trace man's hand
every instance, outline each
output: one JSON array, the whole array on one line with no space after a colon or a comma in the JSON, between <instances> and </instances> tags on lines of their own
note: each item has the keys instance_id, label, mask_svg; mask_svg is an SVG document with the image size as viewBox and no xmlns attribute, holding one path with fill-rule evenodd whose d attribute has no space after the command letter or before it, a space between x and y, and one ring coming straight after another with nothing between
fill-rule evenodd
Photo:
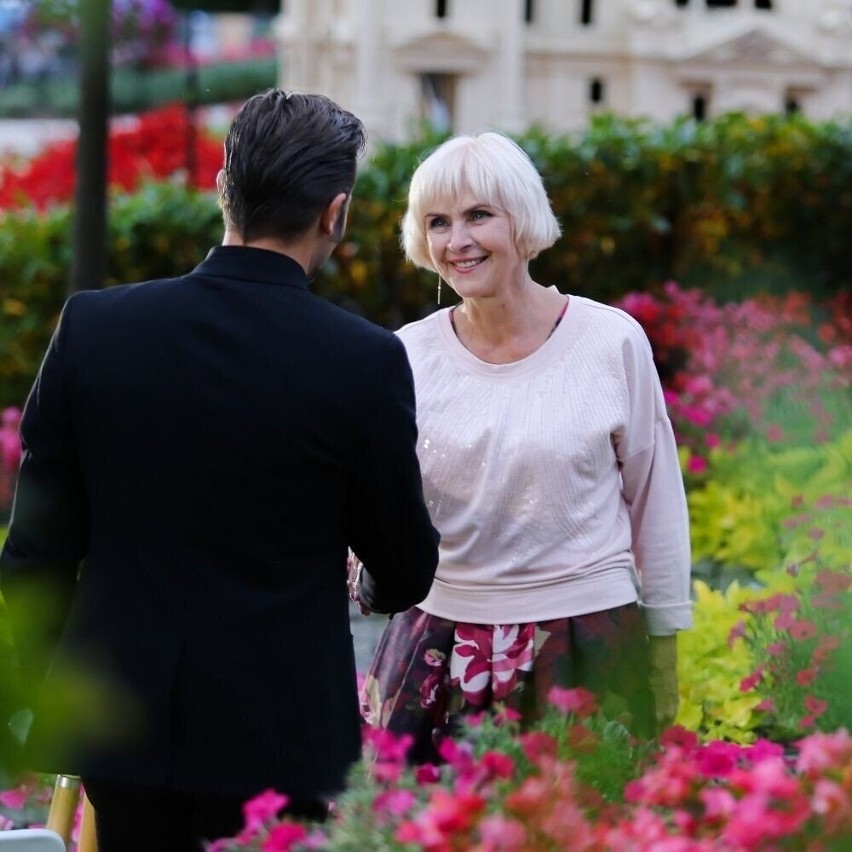
<instances>
[{"instance_id":1,"label":"man's hand","mask_svg":"<svg viewBox=\"0 0 852 852\"><path fill-rule=\"evenodd\" d=\"M677 634L669 636L649 636L650 673L650 685L655 701L657 732L658 734L673 724L677 714L679 702L677 668Z\"/></svg>"}]
</instances>

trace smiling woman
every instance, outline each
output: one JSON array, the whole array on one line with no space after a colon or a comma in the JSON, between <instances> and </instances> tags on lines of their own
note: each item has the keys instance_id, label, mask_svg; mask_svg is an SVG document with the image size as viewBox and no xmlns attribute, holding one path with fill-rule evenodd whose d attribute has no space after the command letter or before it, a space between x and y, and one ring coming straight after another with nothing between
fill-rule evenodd
<instances>
[{"instance_id":1,"label":"smiling woman","mask_svg":"<svg viewBox=\"0 0 852 852\"><path fill-rule=\"evenodd\" d=\"M389 623L364 682L361 708L368 722L414 738L409 757L416 761L438 761L437 742L469 712L510 707L530 723L543 712L550 686L589 688L640 736L672 721L677 705L675 633L691 623L689 539L685 497L675 443L648 341L639 325L622 311L532 280L527 263L557 240L561 231L536 168L521 148L506 136L491 132L449 139L421 163L412 176L401 236L406 256L416 265L437 272L462 298L460 303L400 329L415 379L420 462L431 519L441 534L439 567L428 597Z\"/></svg>"}]
</instances>

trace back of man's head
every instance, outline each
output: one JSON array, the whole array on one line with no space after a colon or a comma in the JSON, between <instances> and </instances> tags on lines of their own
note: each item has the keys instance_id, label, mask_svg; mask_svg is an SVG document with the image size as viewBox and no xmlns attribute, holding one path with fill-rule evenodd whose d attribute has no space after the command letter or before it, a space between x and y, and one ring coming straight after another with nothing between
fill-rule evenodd
<instances>
[{"instance_id":1,"label":"back of man's head","mask_svg":"<svg viewBox=\"0 0 852 852\"><path fill-rule=\"evenodd\" d=\"M219 192L226 228L237 232L246 243L268 237L285 240L302 235L339 193L350 194L355 181L358 157L365 148L365 133L361 120L322 95L290 93L274 89L249 99L233 121L225 141L225 163L219 178Z\"/></svg>"}]
</instances>

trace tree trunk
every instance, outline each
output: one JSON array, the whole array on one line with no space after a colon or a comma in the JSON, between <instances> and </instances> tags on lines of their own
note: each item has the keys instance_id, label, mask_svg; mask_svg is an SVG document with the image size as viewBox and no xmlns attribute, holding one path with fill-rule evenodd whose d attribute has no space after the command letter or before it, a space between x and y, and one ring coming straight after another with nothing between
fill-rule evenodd
<instances>
[{"instance_id":1,"label":"tree trunk","mask_svg":"<svg viewBox=\"0 0 852 852\"><path fill-rule=\"evenodd\" d=\"M106 239L107 205L106 195L108 118L109 114L109 54L111 11L111 0L80 0L80 98L78 110L79 134L77 151L73 243L74 254L68 290L97 289L103 287L106 275Z\"/></svg>"}]
</instances>

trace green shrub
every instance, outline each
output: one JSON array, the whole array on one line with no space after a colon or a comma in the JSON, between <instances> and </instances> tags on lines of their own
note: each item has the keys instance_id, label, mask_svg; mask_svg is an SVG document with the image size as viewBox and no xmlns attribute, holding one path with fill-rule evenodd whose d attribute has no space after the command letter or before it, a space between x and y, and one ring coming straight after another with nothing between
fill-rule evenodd
<instances>
[{"instance_id":1,"label":"green shrub","mask_svg":"<svg viewBox=\"0 0 852 852\"><path fill-rule=\"evenodd\" d=\"M727 116L705 124L684 118L665 125L601 115L580 136L548 135L535 128L518 138L541 170L565 235L554 247L532 262L532 276L559 289L611 302L627 293L655 288L669 279L719 300L740 299L762 292L807 291L817 300L852 287L852 252L847 251L847 222L852 220L852 121L815 123L801 118ZM423 155L441 141L433 135L403 145L376 144L360 172L347 238L314 282L318 293L391 329L422 316L434 307L438 279L403 262L398 235L410 175ZM0 406L22 402L62 302L71 253L69 210L53 210L41 218L25 211L0 216L0 280L4 289L0 302ZM108 284L183 273L222 236L214 197L167 184L132 196L115 195L110 206ZM444 288L445 304L455 298Z\"/></svg>"},{"instance_id":2,"label":"green shrub","mask_svg":"<svg viewBox=\"0 0 852 852\"><path fill-rule=\"evenodd\" d=\"M72 259L72 208L55 207L41 215L28 210L0 218L0 278L4 283L0 305L0 406L21 405L33 380L65 297ZM221 240L221 216L212 195L165 182L147 184L138 193L115 195L111 200L108 233L108 285L171 276L187 271L203 259L210 247Z\"/></svg>"}]
</instances>

